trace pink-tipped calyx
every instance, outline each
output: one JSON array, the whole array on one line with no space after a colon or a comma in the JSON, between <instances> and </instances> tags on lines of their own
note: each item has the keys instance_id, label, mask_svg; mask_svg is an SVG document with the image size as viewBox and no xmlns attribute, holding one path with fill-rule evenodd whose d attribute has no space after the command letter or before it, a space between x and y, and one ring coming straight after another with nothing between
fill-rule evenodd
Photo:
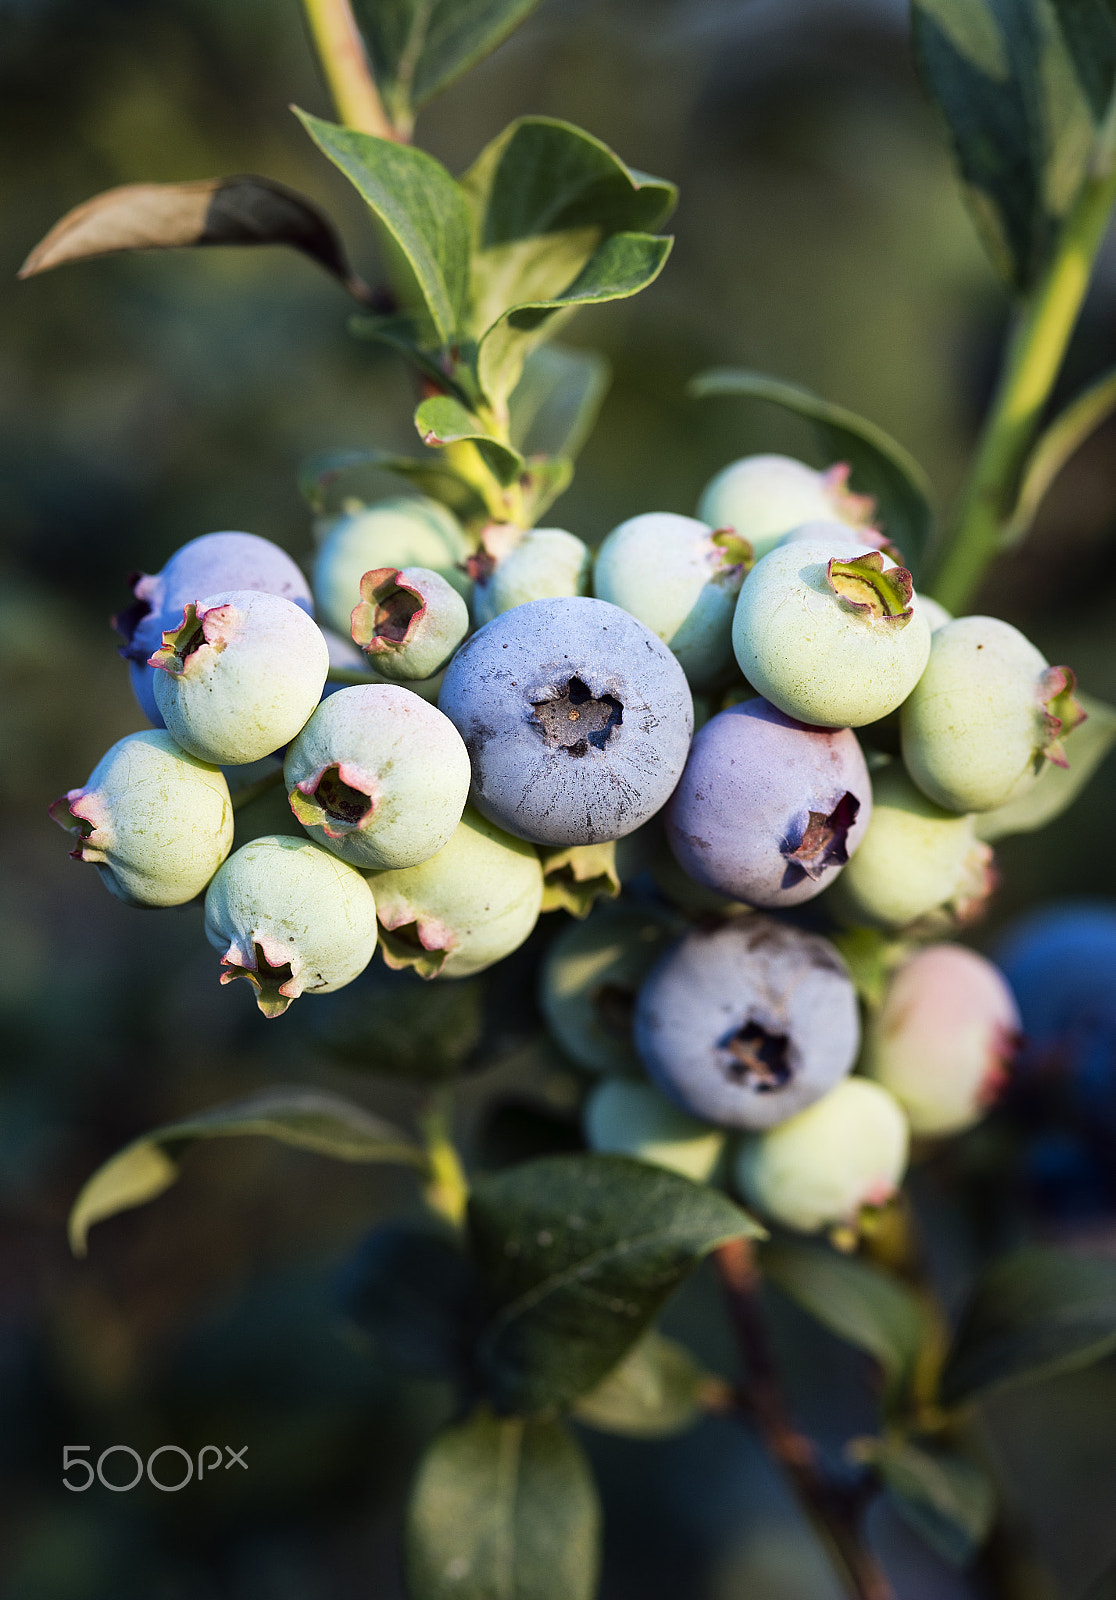
<instances>
[{"instance_id":1,"label":"pink-tipped calyx","mask_svg":"<svg viewBox=\"0 0 1116 1600\"><path fill-rule=\"evenodd\" d=\"M51 804L48 809L50 818L77 840L76 847L70 851L71 859L82 861L102 859L100 842L93 837L103 820L103 808L91 792L78 788L69 791Z\"/></svg>"},{"instance_id":2,"label":"pink-tipped calyx","mask_svg":"<svg viewBox=\"0 0 1116 1600\"><path fill-rule=\"evenodd\" d=\"M710 542L715 548L712 581L730 590L738 590L755 561L754 548L749 540L736 532L735 528L728 526L714 530Z\"/></svg>"},{"instance_id":3,"label":"pink-tipped calyx","mask_svg":"<svg viewBox=\"0 0 1116 1600\"><path fill-rule=\"evenodd\" d=\"M147 662L149 666L162 669L172 676L181 675L205 647L219 652L225 648L225 642L220 632L220 626L229 609L227 605L216 605L204 611L199 610L197 603L191 602L184 607L182 621L177 627L164 631L162 647L152 654Z\"/></svg>"},{"instance_id":4,"label":"pink-tipped calyx","mask_svg":"<svg viewBox=\"0 0 1116 1600\"><path fill-rule=\"evenodd\" d=\"M402 908L394 914L381 912L379 916L380 930L380 949L385 965L394 970L414 968L421 977L429 979L439 974L458 942L453 930L440 919L413 913L409 908Z\"/></svg>"},{"instance_id":5,"label":"pink-tipped calyx","mask_svg":"<svg viewBox=\"0 0 1116 1600\"><path fill-rule=\"evenodd\" d=\"M1087 718L1087 714L1074 696L1076 677L1072 669L1065 666L1050 666L1039 679L1039 699L1043 709L1043 731L1046 736L1040 753L1059 767L1066 768L1069 764L1061 741Z\"/></svg>"},{"instance_id":6,"label":"pink-tipped calyx","mask_svg":"<svg viewBox=\"0 0 1116 1600\"><path fill-rule=\"evenodd\" d=\"M847 485L852 470L849 464L840 462L832 465L822 475L825 492L838 519L853 526L869 527L873 523L877 509L875 497L854 492Z\"/></svg>"},{"instance_id":7,"label":"pink-tipped calyx","mask_svg":"<svg viewBox=\"0 0 1116 1600\"><path fill-rule=\"evenodd\" d=\"M401 569L387 567L368 571L363 575L360 586L361 600L351 613L351 637L371 657L401 650L411 642L427 610L427 602L418 587L403 580Z\"/></svg>"},{"instance_id":8,"label":"pink-tipped calyx","mask_svg":"<svg viewBox=\"0 0 1116 1600\"><path fill-rule=\"evenodd\" d=\"M480 533L478 550L466 559L464 567L468 575L474 582L484 584L490 579L501 562L522 542L525 530L516 524L492 522L488 524Z\"/></svg>"},{"instance_id":9,"label":"pink-tipped calyx","mask_svg":"<svg viewBox=\"0 0 1116 1600\"><path fill-rule=\"evenodd\" d=\"M835 557L828 562L826 573L828 584L841 603L868 621L881 621L895 627L905 627L912 614L913 581L909 571L902 567L884 568L884 557L877 549L847 560Z\"/></svg>"},{"instance_id":10,"label":"pink-tipped calyx","mask_svg":"<svg viewBox=\"0 0 1116 1600\"><path fill-rule=\"evenodd\" d=\"M268 1020L280 1016L302 992L302 984L285 949L260 935L253 938L250 950L240 950L233 945L221 959L220 983L225 986L239 978L247 978L255 990L258 1008Z\"/></svg>"},{"instance_id":11,"label":"pink-tipped calyx","mask_svg":"<svg viewBox=\"0 0 1116 1600\"><path fill-rule=\"evenodd\" d=\"M339 762L326 766L299 783L289 792L288 799L293 815L306 827L320 827L328 838L339 839L362 827L373 814L378 798L378 788L374 779L350 763Z\"/></svg>"}]
</instances>

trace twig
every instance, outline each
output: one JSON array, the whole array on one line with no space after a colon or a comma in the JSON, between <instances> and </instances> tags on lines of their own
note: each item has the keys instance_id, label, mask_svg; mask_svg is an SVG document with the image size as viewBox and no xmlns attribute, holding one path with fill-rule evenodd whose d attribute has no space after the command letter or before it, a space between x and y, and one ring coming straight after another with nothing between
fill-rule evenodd
<instances>
[{"instance_id":1,"label":"twig","mask_svg":"<svg viewBox=\"0 0 1116 1600\"><path fill-rule=\"evenodd\" d=\"M400 136L388 116L371 72L363 42L354 20L349 0L303 0L305 16L338 116L347 127L382 138L397 140Z\"/></svg>"},{"instance_id":2,"label":"twig","mask_svg":"<svg viewBox=\"0 0 1116 1600\"><path fill-rule=\"evenodd\" d=\"M802 1507L825 1544L852 1600L894 1600L892 1588L860 1535L860 1522L865 1496L862 1487L847 1487L831 1480L822 1469L814 1441L795 1427L788 1411L769 1340L766 1320L759 1297L760 1277L750 1241L734 1240L716 1250L715 1259L747 1370L747 1378L737 1395L737 1411L754 1422L771 1454L787 1473Z\"/></svg>"}]
</instances>

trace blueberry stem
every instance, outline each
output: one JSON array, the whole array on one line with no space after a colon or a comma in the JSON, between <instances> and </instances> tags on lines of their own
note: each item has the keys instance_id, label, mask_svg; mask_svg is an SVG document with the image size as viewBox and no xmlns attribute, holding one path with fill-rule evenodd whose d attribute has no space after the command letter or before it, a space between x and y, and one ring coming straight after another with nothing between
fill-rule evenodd
<instances>
[{"instance_id":1,"label":"blueberry stem","mask_svg":"<svg viewBox=\"0 0 1116 1600\"><path fill-rule=\"evenodd\" d=\"M938 559L929 591L952 612L962 611L1010 533L1014 504L1034 436L1063 361L1116 200L1116 94L1095 146L1091 169L1066 220L1052 258L1023 303L957 516Z\"/></svg>"},{"instance_id":2,"label":"blueberry stem","mask_svg":"<svg viewBox=\"0 0 1116 1600\"><path fill-rule=\"evenodd\" d=\"M457 1150L451 1136L449 1096L442 1092L434 1092L417 1120L425 1148L430 1176L423 1192L428 1206L457 1229L463 1225L469 1196L469 1185Z\"/></svg>"},{"instance_id":3,"label":"blueberry stem","mask_svg":"<svg viewBox=\"0 0 1116 1600\"><path fill-rule=\"evenodd\" d=\"M802 1508L822 1540L852 1600L894 1600L892 1588L860 1534L861 1513L873 1485L868 1478L850 1487L833 1481L825 1474L815 1442L795 1426L784 1397L760 1296L761 1277L751 1241L740 1239L721 1245L714 1255L748 1377L736 1392L735 1413L756 1426L768 1450L788 1476Z\"/></svg>"},{"instance_id":4,"label":"blueberry stem","mask_svg":"<svg viewBox=\"0 0 1116 1600\"><path fill-rule=\"evenodd\" d=\"M370 69L367 55L348 0L302 0L305 17L322 70L339 117L346 127L382 138L401 141L405 134L393 125L387 114Z\"/></svg>"}]
</instances>

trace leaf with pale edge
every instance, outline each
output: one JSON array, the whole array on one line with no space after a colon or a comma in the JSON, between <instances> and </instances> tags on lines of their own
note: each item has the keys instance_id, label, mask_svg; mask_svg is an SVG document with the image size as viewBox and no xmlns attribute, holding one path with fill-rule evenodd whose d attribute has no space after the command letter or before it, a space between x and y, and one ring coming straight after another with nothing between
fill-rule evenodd
<instances>
[{"instance_id":1,"label":"leaf with pale edge","mask_svg":"<svg viewBox=\"0 0 1116 1600\"><path fill-rule=\"evenodd\" d=\"M875 1466L898 1512L913 1530L943 1559L959 1567L967 1565L987 1538L996 1510L996 1493L990 1478L976 1462L951 1450L923 1447L903 1438L857 1441L855 1455Z\"/></svg>"},{"instance_id":2,"label":"leaf with pale edge","mask_svg":"<svg viewBox=\"0 0 1116 1600\"><path fill-rule=\"evenodd\" d=\"M324 452L307 459L300 468L298 481L300 492L314 511L320 514L327 509L331 491L339 481L362 468L373 468L403 477L416 489L445 504L465 521L484 515L484 506L475 490L437 455L422 457L402 457L382 450L353 448Z\"/></svg>"},{"instance_id":3,"label":"leaf with pale edge","mask_svg":"<svg viewBox=\"0 0 1116 1600\"><path fill-rule=\"evenodd\" d=\"M903 555L905 563L914 572L926 553L933 525L928 478L907 451L879 427L842 406L829 402L801 387L748 369L714 369L693 378L688 391L696 397L739 396L771 402L811 422L822 448L833 461L842 461L850 466L852 488L875 497L878 509L877 524Z\"/></svg>"},{"instance_id":4,"label":"leaf with pale edge","mask_svg":"<svg viewBox=\"0 0 1116 1600\"><path fill-rule=\"evenodd\" d=\"M528 352L543 339L550 336L568 315L579 308L632 297L654 282L665 264L674 240L667 237L625 232L609 235L595 250L577 274L561 290L513 306L485 331L478 345L477 370L481 388L494 404L502 403L518 384Z\"/></svg>"},{"instance_id":5,"label":"leaf with pale edge","mask_svg":"<svg viewBox=\"0 0 1116 1600\"><path fill-rule=\"evenodd\" d=\"M156 1129L123 1148L88 1179L74 1202L69 1221L69 1239L75 1256L86 1255L88 1229L97 1222L158 1197L179 1177L179 1158L188 1145L199 1139L262 1134L283 1143L349 1162L390 1162L425 1168L425 1153L398 1129L354 1103L332 1094L304 1088L267 1090Z\"/></svg>"},{"instance_id":6,"label":"leaf with pale edge","mask_svg":"<svg viewBox=\"0 0 1116 1600\"><path fill-rule=\"evenodd\" d=\"M530 1413L568 1405L599 1382L643 1334L669 1295L707 1253L733 1238L764 1236L762 1228L745 1212L719 1192L626 1157L597 1154L562 1156L527 1163L477 1183L470 1201L468 1227L490 1314L478 1346L478 1363L498 1410Z\"/></svg>"},{"instance_id":7,"label":"leaf with pale edge","mask_svg":"<svg viewBox=\"0 0 1116 1600\"><path fill-rule=\"evenodd\" d=\"M413 112L494 50L535 7L539 0L354 0L354 12L360 30L368 44L379 90L392 121L405 132L410 128Z\"/></svg>"},{"instance_id":8,"label":"leaf with pale edge","mask_svg":"<svg viewBox=\"0 0 1116 1600\"><path fill-rule=\"evenodd\" d=\"M469 290L470 215L462 190L444 167L424 151L327 122L294 108L315 143L345 175L376 214L406 258L424 302L440 345L451 346L464 320Z\"/></svg>"},{"instance_id":9,"label":"leaf with pale edge","mask_svg":"<svg viewBox=\"0 0 1116 1600\"><path fill-rule=\"evenodd\" d=\"M900 1409L908 1401L916 1367L935 1330L915 1294L893 1277L866 1261L844 1256L825 1248L779 1241L763 1247L759 1258L764 1277L834 1334L872 1356L881 1367L885 1382L885 1401L889 1410Z\"/></svg>"},{"instance_id":10,"label":"leaf with pale edge","mask_svg":"<svg viewBox=\"0 0 1116 1600\"><path fill-rule=\"evenodd\" d=\"M993 810L978 814L975 819L976 836L989 843L1010 835L1037 831L1059 817L1077 798L1116 742L1116 709L1088 695L1076 693L1076 697L1087 714L1087 720L1076 727L1066 739L1066 755L1069 765L1063 768L1047 760L1034 787L1020 798Z\"/></svg>"},{"instance_id":11,"label":"leaf with pale edge","mask_svg":"<svg viewBox=\"0 0 1116 1600\"><path fill-rule=\"evenodd\" d=\"M966 1308L942 1374L941 1395L945 1405L962 1405L993 1391L1088 1365L1116 1350L1116 1262L1074 1256L1048 1248L1029 1247L993 1264L979 1279Z\"/></svg>"},{"instance_id":12,"label":"leaf with pale edge","mask_svg":"<svg viewBox=\"0 0 1116 1600\"><path fill-rule=\"evenodd\" d=\"M1053 252L1062 222L1084 179L1094 143L1094 122L1088 101L1098 94L1109 69L1098 55L1089 63L1088 82L1082 74L1084 29L1067 28L1072 13L1083 14L1081 3L1054 6L1061 13L1062 31L1040 0L915 0L912 15L913 42L921 77L949 125L955 157L978 230L997 269L1020 290L1031 286Z\"/></svg>"},{"instance_id":13,"label":"leaf with pale edge","mask_svg":"<svg viewBox=\"0 0 1116 1600\"><path fill-rule=\"evenodd\" d=\"M682 1433L702 1417L701 1395L713 1380L685 1347L653 1330L647 1333L606 1377L576 1403L572 1411L577 1420L597 1430L637 1438L662 1438Z\"/></svg>"},{"instance_id":14,"label":"leaf with pale edge","mask_svg":"<svg viewBox=\"0 0 1116 1600\"><path fill-rule=\"evenodd\" d=\"M412 1600L594 1600L599 1563L600 1505L591 1472L581 1447L558 1420L499 1418L480 1408L467 1420L444 1429L431 1443L419 1464L406 1513L405 1554L408 1593Z\"/></svg>"},{"instance_id":15,"label":"leaf with pale edge","mask_svg":"<svg viewBox=\"0 0 1116 1600\"><path fill-rule=\"evenodd\" d=\"M424 443L431 447L463 442L472 442L503 486L513 483L524 470L523 457L513 448L491 434L482 422L457 400L447 395L437 395L421 401L414 414L415 425Z\"/></svg>"},{"instance_id":16,"label":"leaf with pale edge","mask_svg":"<svg viewBox=\"0 0 1116 1600\"><path fill-rule=\"evenodd\" d=\"M1097 122L1103 119L1116 83L1116 12L1110 0L1050 0L1079 81Z\"/></svg>"},{"instance_id":17,"label":"leaf with pale edge","mask_svg":"<svg viewBox=\"0 0 1116 1600\"><path fill-rule=\"evenodd\" d=\"M536 455L574 459L589 436L609 384L609 365L605 358L594 351L551 344L542 344L530 352L509 402L511 443L526 456Z\"/></svg>"},{"instance_id":18,"label":"leaf with pale edge","mask_svg":"<svg viewBox=\"0 0 1116 1600\"><path fill-rule=\"evenodd\" d=\"M358 300L368 301L371 291L352 271L333 223L311 201L280 183L253 174L174 184L148 183L130 184L104 192L69 211L31 252L18 273L24 279L65 264L124 251L227 245L288 245L298 250L324 268Z\"/></svg>"}]
</instances>

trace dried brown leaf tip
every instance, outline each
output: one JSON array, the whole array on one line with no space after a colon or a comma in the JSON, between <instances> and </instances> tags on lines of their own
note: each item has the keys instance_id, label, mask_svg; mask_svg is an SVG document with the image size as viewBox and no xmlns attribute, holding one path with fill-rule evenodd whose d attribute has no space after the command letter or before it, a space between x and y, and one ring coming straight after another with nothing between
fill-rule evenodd
<instances>
[{"instance_id":1,"label":"dried brown leaf tip","mask_svg":"<svg viewBox=\"0 0 1116 1600\"><path fill-rule=\"evenodd\" d=\"M827 565L827 580L830 587L844 605L868 620L881 620L894 626L904 627L912 615L913 582L909 571L901 567L884 568L884 556L879 550L874 550L848 560L832 558Z\"/></svg>"},{"instance_id":2,"label":"dried brown leaf tip","mask_svg":"<svg viewBox=\"0 0 1116 1600\"><path fill-rule=\"evenodd\" d=\"M1043 708L1043 722L1045 737L1042 752L1052 763L1064 768L1069 767L1062 740L1087 718L1087 714L1075 697L1076 677L1072 669L1065 666L1052 666L1045 671L1040 680L1039 698Z\"/></svg>"}]
</instances>

